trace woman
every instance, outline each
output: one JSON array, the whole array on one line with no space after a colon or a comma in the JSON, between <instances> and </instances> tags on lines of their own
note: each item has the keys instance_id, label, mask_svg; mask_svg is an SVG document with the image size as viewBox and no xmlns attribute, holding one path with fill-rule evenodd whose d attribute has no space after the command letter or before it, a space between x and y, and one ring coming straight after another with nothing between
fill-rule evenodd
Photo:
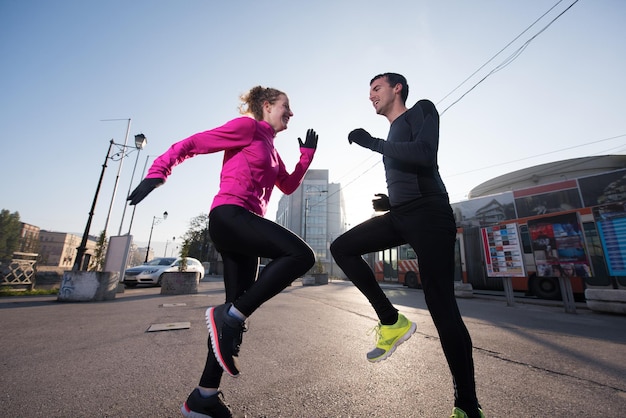
<instances>
[{"instance_id":1,"label":"woman","mask_svg":"<svg viewBox=\"0 0 626 418\"><path fill-rule=\"evenodd\" d=\"M246 319L265 302L280 292L315 264L314 252L302 239L281 226L263 217L274 186L286 194L292 194L297 189L311 163L316 149L318 137L314 130L309 129L304 142L298 137L301 153L300 160L290 175L274 146L275 135L286 129L292 114L286 94L276 89L257 86L241 97L240 111L244 116L232 120L220 127L196 134L172 145L169 150L155 160L146 177L128 197L131 205L136 205L155 188L163 184L174 166L195 155L224 151L224 157L219 191L213 201L209 215L209 233L224 262L225 304L207 309L206 318L209 331L208 357L200 381L181 408L185 417L231 417L232 413L218 389L224 371L234 377L239 375L237 360ZM259 256L273 259L256 279Z\"/></svg>"}]
</instances>

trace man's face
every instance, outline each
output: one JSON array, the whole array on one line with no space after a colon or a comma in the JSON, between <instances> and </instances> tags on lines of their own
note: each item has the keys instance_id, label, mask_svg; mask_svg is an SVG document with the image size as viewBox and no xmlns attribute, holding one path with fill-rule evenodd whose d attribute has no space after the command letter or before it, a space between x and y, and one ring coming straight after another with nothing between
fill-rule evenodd
<instances>
[{"instance_id":1,"label":"man's face","mask_svg":"<svg viewBox=\"0 0 626 418\"><path fill-rule=\"evenodd\" d=\"M373 81L370 86L370 93L369 98L375 109L377 114L386 115L392 107L396 95L395 88L390 86L387 80L387 77L382 77Z\"/></svg>"}]
</instances>

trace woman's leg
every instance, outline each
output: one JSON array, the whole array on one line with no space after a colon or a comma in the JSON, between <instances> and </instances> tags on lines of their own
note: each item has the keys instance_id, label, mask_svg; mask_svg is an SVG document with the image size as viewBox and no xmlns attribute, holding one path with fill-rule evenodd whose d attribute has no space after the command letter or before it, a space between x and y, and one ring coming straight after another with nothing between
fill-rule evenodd
<instances>
[{"instance_id":1,"label":"woman's leg","mask_svg":"<svg viewBox=\"0 0 626 418\"><path fill-rule=\"evenodd\" d=\"M402 244L404 240L393 230L388 213L369 220L351 229L337 238L330 246L331 253L340 268L368 300L374 309L381 322L386 325L395 323L397 319L397 310L391 303L380 287L371 268L362 257L362 255L393 247Z\"/></svg>"},{"instance_id":2,"label":"woman's leg","mask_svg":"<svg viewBox=\"0 0 626 418\"><path fill-rule=\"evenodd\" d=\"M240 207L231 204L214 208L209 219L209 226L212 239L220 253L230 255L235 262L233 270L240 271L243 267L237 266L235 253L244 260L248 257L264 257L273 259L263 270L258 279L254 280L256 273L256 264L253 270L255 275L250 276L250 269L243 268L243 274L232 277L225 277L225 283L237 297L231 302L244 316L249 316L265 302L283 290L292 282L311 268L315 262L314 254L310 247L297 235L277 224Z\"/></svg>"},{"instance_id":3,"label":"woman's leg","mask_svg":"<svg viewBox=\"0 0 626 418\"><path fill-rule=\"evenodd\" d=\"M226 252L221 253L224 265L225 302L232 303L248 289L256 278L258 266L258 257ZM220 384L223 373L223 370L216 358L212 347L211 340L207 338L208 353L204 369L200 379L199 386L202 388L210 388L216 391Z\"/></svg>"},{"instance_id":4,"label":"woman's leg","mask_svg":"<svg viewBox=\"0 0 626 418\"><path fill-rule=\"evenodd\" d=\"M240 207L232 205L216 207L211 213L209 219L209 229L212 240L222 256L224 263L224 283L227 303L232 303L244 316L249 316L263 303L281 291L300 275L312 267L314 263L313 251L297 236L275 223L258 216ZM209 338L207 360L200 381L200 386L206 388L219 388L223 370L216 358ZM260 256L274 259L265 268L257 281L258 260Z\"/></svg>"}]
</instances>

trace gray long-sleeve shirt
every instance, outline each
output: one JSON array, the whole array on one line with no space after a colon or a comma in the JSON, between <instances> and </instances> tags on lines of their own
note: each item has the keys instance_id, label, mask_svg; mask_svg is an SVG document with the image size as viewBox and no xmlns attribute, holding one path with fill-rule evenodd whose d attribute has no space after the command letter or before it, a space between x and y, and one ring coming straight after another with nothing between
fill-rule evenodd
<instances>
[{"instance_id":1,"label":"gray long-sleeve shirt","mask_svg":"<svg viewBox=\"0 0 626 418\"><path fill-rule=\"evenodd\" d=\"M423 197L437 195L447 195L447 191L439 173L437 159L439 139L439 115L434 104L428 100L420 100L411 108L394 120L390 127L386 141L381 141L390 205L395 206Z\"/></svg>"}]
</instances>

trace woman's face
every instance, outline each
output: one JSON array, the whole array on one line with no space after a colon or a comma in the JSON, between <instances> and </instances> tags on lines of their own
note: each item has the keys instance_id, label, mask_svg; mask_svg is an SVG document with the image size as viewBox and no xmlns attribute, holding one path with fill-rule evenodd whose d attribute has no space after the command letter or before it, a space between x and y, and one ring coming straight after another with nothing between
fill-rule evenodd
<instances>
[{"instance_id":1,"label":"woman's face","mask_svg":"<svg viewBox=\"0 0 626 418\"><path fill-rule=\"evenodd\" d=\"M273 104L265 101L263 108L264 116L263 120L269 123L276 133L287 129L288 122L293 115L289 106L289 100L286 95L280 95Z\"/></svg>"}]
</instances>

